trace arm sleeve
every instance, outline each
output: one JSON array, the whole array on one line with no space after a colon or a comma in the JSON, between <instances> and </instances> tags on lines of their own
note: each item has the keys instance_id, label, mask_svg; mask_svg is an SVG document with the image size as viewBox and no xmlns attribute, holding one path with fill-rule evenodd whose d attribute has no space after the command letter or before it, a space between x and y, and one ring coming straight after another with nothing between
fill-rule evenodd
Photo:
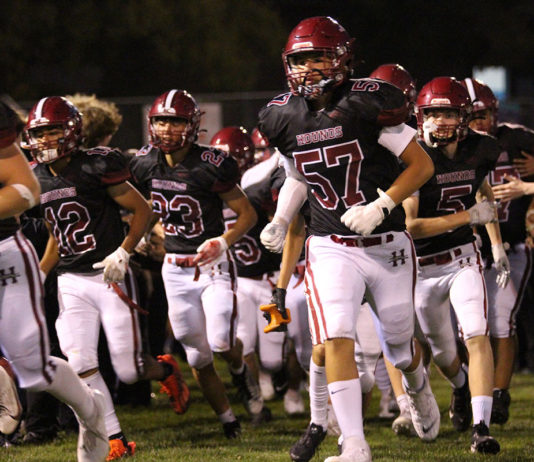
<instances>
[{"instance_id":1,"label":"arm sleeve","mask_svg":"<svg viewBox=\"0 0 534 462\"><path fill-rule=\"evenodd\" d=\"M378 140L378 143L390 151L395 155L399 157L413 138L417 131L404 123L402 124L390 127L384 127L380 132Z\"/></svg>"},{"instance_id":2,"label":"arm sleeve","mask_svg":"<svg viewBox=\"0 0 534 462\"><path fill-rule=\"evenodd\" d=\"M307 185L302 175L298 172L289 158L282 156L284 168L286 172L287 177L281 188L279 193L275 217L283 219L286 223L290 223L293 218L303 205L307 198Z\"/></svg>"}]
</instances>

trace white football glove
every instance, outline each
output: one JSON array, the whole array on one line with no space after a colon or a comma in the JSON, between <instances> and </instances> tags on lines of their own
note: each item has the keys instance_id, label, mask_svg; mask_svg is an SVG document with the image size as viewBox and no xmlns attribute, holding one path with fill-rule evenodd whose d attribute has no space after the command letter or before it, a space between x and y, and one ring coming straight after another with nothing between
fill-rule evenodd
<instances>
[{"instance_id":1,"label":"white football glove","mask_svg":"<svg viewBox=\"0 0 534 462\"><path fill-rule=\"evenodd\" d=\"M396 205L388 195L379 188L377 190L379 198L372 202L364 206L352 206L340 217L343 224L353 231L364 236L370 235L375 228L382 223L386 215L388 215L395 206Z\"/></svg>"},{"instance_id":2,"label":"white football glove","mask_svg":"<svg viewBox=\"0 0 534 462\"><path fill-rule=\"evenodd\" d=\"M228 245L224 237L220 236L219 237L208 239L201 244L197 249L197 254L195 258L195 262L200 266L208 265L211 266L215 266L221 259L223 255L228 249Z\"/></svg>"},{"instance_id":3,"label":"white football glove","mask_svg":"<svg viewBox=\"0 0 534 462\"><path fill-rule=\"evenodd\" d=\"M467 210L469 214L470 220L470 225L484 225L488 223L495 222L497 219L497 203L484 200L484 201L477 203Z\"/></svg>"},{"instance_id":4,"label":"white football glove","mask_svg":"<svg viewBox=\"0 0 534 462\"><path fill-rule=\"evenodd\" d=\"M260 234L260 239L263 245L269 250L276 253L281 253L283 250L285 239L287 233L288 227L288 223L284 220L280 218L275 216L271 222L264 227Z\"/></svg>"},{"instance_id":5,"label":"white football glove","mask_svg":"<svg viewBox=\"0 0 534 462\"><path fill-rule=\"evenodd\" d=\"M495 267L498 272L496 280L498 287L505 289L510 279L511 273L509 261L507 257L506 252L502 243L492 245L492 253Z\"/></svg>"},{"instance_id":6,"label":"white football glove","mask_svg":"<svg viewBox=\"0 0 534 462\"><path fill-rule=\"evenodd\" d=\"M129 258L130 257L127 251L123 248L119 246L114 252L109 255L103 260L92 265L94 269L104 269L103 274L104 281L109 283L112 282L119 282L123 280L128 266Z\"/></svg>"}]
</instances>

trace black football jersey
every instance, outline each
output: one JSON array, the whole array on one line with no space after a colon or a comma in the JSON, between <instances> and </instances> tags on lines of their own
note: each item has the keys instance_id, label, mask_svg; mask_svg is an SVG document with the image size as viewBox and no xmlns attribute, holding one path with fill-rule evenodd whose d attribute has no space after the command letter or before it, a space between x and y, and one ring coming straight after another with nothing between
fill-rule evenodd
<instances>
[{"instance_id":1,"label":"black football jersey","mask_svg":"<svg viewBox=\"0 0 534 462\"><path fill-rule=\"evenodd\" d=\"M499 125L495 135L501 148L501 153L497 161L496 169L489 174L489 181L492 186L505 183L504 176L508 174L516 177L520 176L513 164L514 159L522 157L521 152L534 153L534 131L520 125L504 123ZM522 242L526 239L525 222L525 215L531 201L531 196L524 196L511 201L500 203L498 211L500 228L503 242L507 242L512 245ZM482 249L484 257L492 261L491 252L491 247L487 233L484 227L479 227L479 232L483 241ZM534 179L528 177L526 181L533 181Z\"/></svg>"},{"instance_id":2,"label":"black football jersey","mask_svg":"<svg viewBox=\"0 0 534 462\"><path fill-rule=\"evenodd\" d=\"M334 92L331 103L323 110L316 112L310 110L305 98L287 93L276 97L260 111L258 128L283 155L292 159L297 170L303 175L310 187L308 193L311 210L310 232L314 235L355 235L339 219L350 206L367 204L378 198L377 188L387 190L400 173L399 162L395 155L377 143L382 127L400 125L407 118L405 98L400 90L389 83L372 79L349 80ZM390 230L403 231L405 218L402 207L397 207L373 233L382 233Z\"/></svg>"},{"instance_id":3,"label":"black football jersey","mask_svg":"<svg viewBox=\"0 0 534 462\"><path fill-rule=\"evenodd\" d=\"M102 260L119 247L125 236L119 205L111 197L107 192L107 188L129 180L130 176L127 159L120 151L103 147L99 147L86 150L81 150L73 154L70 161L60 175L54 176L46 164L36 164L34 171L41 185L40 207L42 215L49 224L58 243L60 258L57 268L58 274L67 272L78 273L90 273L95 272L91 265Z\"/></svg>"},{"instance_id":4,"label":"black football jersey","mask_svg":"<svg viewBox=\"0 0 534 462\"><path fill-rule=\"evenodd\" d=\"M167 253L191 254L196 253L196 249L207 239L216 237L224 233L223 204L219 194L230 191L238 184L239 174L236 161L225 152L209 147L193 144L183 162L172 167L168 164L162 151L153 146L148 145L141 149L131 161L130 168L135 180L142 191L150 194L153 210L160 215L165 233L164 247Z\"/></svg>"},{"instance_id":5,"label":"black football jersey","mask_svg":"<svg viewBox=\"0 0 534 462\"><path fill-rule=\"evenodd\" d=\"M1 102L0 103L0 148L5 148L12 144L16 140L17 134L16 126L17 116L8 106ZM19 228L19 224L17 219L13 217L4 219L0 219L0 240L6 239L14 234ZM1 183L0 187L4 186Z\"/></svg>"},{"instance_id":6,"label":"black football jersey","mask_svg":"<svg viewBox=\"0 0 534 462\"><path fill-rule=\"evenodd\" d=\"M488 173L494 169L500 150L496 139L490 136L477 133L470 130L467 137L458 143L457 152L453 160L446 157L439 148L430 148L423 142L419 142L434 162L435 170L434 175L419 189L419 203L418 218L432 218L447 215L468 209L476 203L476 194ZM445 250L472 242L474 238L472 227L465 225L439 235L415 240L416 254L422 256L437 253Z\"/></svg>"},{"instance_id":7,"label":"black football jersey","mask_svg":"<svg viewBox=\"0 0 534 462\"><path fill-rule=\"evenodd\" d=\"M274 207L271 196L269 177L261 181L253 184L244 190L249 200L257 213L258 219L257 223L230 248L237 266L238 277L249 277L258 276L268 272L276 271L280 269L281 255L270 252L263 245L260 240L260 234L262 230L270 221L269 217ZM225 206L224 213L225 225L226 229L231 228L237 219L237 215L229 208Z\"/></svg>"}]
</instances>

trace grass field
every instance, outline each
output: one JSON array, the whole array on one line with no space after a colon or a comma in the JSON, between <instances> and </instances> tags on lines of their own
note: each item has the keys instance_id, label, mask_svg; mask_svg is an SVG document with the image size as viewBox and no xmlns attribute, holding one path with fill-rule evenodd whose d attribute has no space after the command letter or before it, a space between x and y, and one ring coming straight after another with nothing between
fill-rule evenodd
<instances>
[{"instance_id":1,"label":"grass field","mask_svg":"<svg viewBox=\"0 0 534 462\"><path fill-rule=\"evenodd\" d=\"M138 449L132 461L183 462L225 462L229 461L258 462L290 461L288 450L304 430L308 422L307 417L289 418L285 416L282 401L276 401L268 403L273 412L273 421L259 428L252 428L248 422L243 407L237 401L233 405L234 411L241 417L243 432L241 439L229 441L225 439L220 425L194 383L188 370L185 374L192 391L192 405L184 416L175 415L170 409L166 396L158 394L154 383L155 396L150 407L135 408L128 406L118 407L117 411L124 431L129 439L136 441ZM391 422L377 419L379 393L375 392L365 425L365 433L371 448L374 461L472 461L486 459L505 461L534 461L534 375L515 375L512 388L511 420L504 426L492 426L491 431L501 444L501 453L496 456L473 455L469 452L470 432L458 434L451 426L447 411L450 397L450 387L433 371L431 381L442 415L441 433L434 443L424 443L416 438L399 438L390 429ZM0 448L0 462L24 462L29 461L48 462L75 461L76 436L60 434L59 438L51 444L35 447L20 447ZM327 436L313 462L323 461L327 456L337 454L337 438ZM231 394L230 380L225 368L218 364L218 368ZM183 371L188 368L182 363Z\"/></svg>"}]
</instances>

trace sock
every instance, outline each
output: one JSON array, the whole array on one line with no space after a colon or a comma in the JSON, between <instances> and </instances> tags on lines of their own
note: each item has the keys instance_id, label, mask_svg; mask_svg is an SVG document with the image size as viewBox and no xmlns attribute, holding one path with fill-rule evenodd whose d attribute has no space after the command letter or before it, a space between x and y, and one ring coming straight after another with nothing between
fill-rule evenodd
<instances>
[{"instance_id":1,"label":"sock","mask_svg":"<svg viewBox=\"0 0 534 462\"><path fill-rule=\"evenodd\" d=\"M160 381L163 381L169 377L174 371L172 364L162 361L159 361L159 362L162 366L164 371L164 375L163 378L160 379Z\"/></svg>"},{"instance_id":2,"label":"sock","mask_svg":"<svg viewBox=\"0 0 534 462\"><path fill-rule=\"evenodd\" d=\"M238 369L233 369L231 366L230 369L231 373L235 375L240 375L244 372L245 368L245 362L243 361L241 365Z\"/></svg>"},{"instance_id":3,"label":"sock","mask_svg":"<svg viewBox=\"0 0 534 462\"><path fill-rule=\"evenodd\" d=\"M231 408L228 409L228 410L217 416L219 418L220 422L224 424L225 423L232 422L236 420L236 418Z\"/></svg>"},{"instance_id":4,"label":"sock","mask_svg":"<svg viewBox=\"0 0 534 462\"><path fill-rule=\"evenodd\" d=\"M473 396L471 400L471 404L473 413L473 424L475 425L483 421L489 429L490 423L492 406L493 400L493 396L478 395L480 396Z\"/></svg>"},{"instance_id":5,"label":"sock","mask_svg":"<svg viewBox=\"0 0 534 462\"><path fill-rule=\"evenodd\" d=\"M407 413L405 412L410 413L410 407L408 399L408 395L405 393L395 398L398 404L400 412L400 414Z\"/></svg>"},{"instance_id":6,"label":"sock","mask_svg":"<svg viewBox=\"0 0 534 462\"><path fill-rule=\"evenodd\" d=\"M95 409L94 402L92 397L86 386L68 364L64 359L51 356L50 359L55 365L55 375L53 381L45 390L61 401L68 405L82 420L86 421L92 417Z\"/></svg>"},{"instance_id":7,"label":"sock","mask_svg":"<svg viewBox=\"0 0 534 462\"><path fill-rule=\"evenodd\" d=\"M467 377L466 373L462 367L461 366L458 372L454 377L447 379L451 384L454 388L461 388L465 385Z\"/></svg>"},{"instance_id":8,"label":"sock","mask_svg":"<svg viewBox=\"0 0 534 462\"><path fill-rule=\"evenodd\" d=\"M81 380L90 387L98 390L105 396L105 424L108 437L111 435L122 432L121 431L120 423L116 414L110 392L104 380L99 371Z\"/></svg>"},{"instance_id":9,"label":"sock","mask_svg":"<svg viewBox=\"0 0 534 462\"><path fill-rule=\"evenodd\" d=\"M360 382L358 378L349 380L333 382L327 385L331 401L343 436L345 440L350 437L355 436L364 440L362 410L362 398Z\"/></svg>"},{"instance_id":10,"label":"sock","mask_svg":"<svg viewBox=\"0 0 534 462\"><path fill-rule=\"evenodd\" d=\"M375 375L375 382L379 390L383 393L389 393L391 385L388 373L383 358L380 358L377 363L374 375Z\"/></svg>"},{"instance_id":11,"label":"sock","mask_svg":"<svg viewBox=\"0 0 534 462\"><path fill-rule=\"evenodd\" d=\"M311 422L315 424L323 427L323 430L326 430L328 425L328 389L325 368L318 366L310 359L310 373L309 371L310 383L309 390Z\"/></svg>"},{"instance_id":12,"label":"sock","mask_svg":"<svg viewBox=\"0 0 534 462\"><path fill-rule=\"evenodd\" d=\"M420 391L423 387L425 383L424 372L424 368L421 360L415 370L411 372L402 371L403 379L403 384L406 390L416 391L416 392Z\"/></svg>"}]
</instances>

